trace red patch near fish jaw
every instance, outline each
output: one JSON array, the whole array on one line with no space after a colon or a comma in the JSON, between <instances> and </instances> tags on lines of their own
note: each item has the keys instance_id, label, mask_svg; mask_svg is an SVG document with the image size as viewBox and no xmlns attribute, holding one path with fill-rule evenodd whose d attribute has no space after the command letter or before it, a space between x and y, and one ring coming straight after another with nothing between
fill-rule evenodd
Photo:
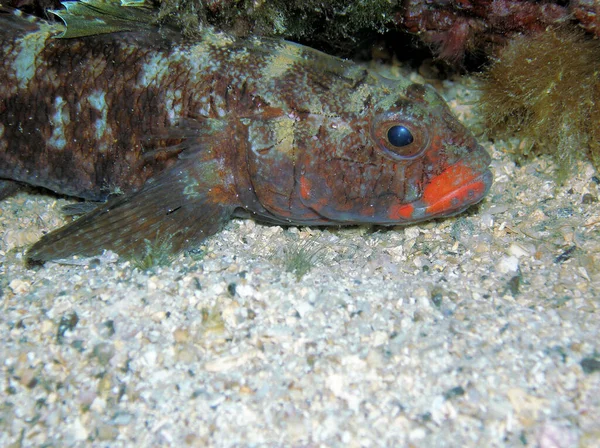
<instances>
[{"instance_id":1,"label":"red patch near fish jaw","mask_svg":"<svg viewBox=\"0 0 600 448\"><path fill-rule=\"evenodd\" d=\"M422 199L426 206L425 214L428 216L436 215L457 209L463 204L472 202L471 198L483 196L488 187L483 180L476 180L482 174L460 163L457 163L449 168L433 179L426 187L423 193Z\"/></svg>"},{"instance_id":2,"label":"red patch near fish jaw","mask_svg":"<svg viewBox=\"0 0 600 448\"><path fill-rule=\"evenodd\" d=\"M310 196L312 186L310 181L304 176L301 176L299 181L300 183L300 192L301 196L303 199L308 200Z\"/></svg>"},{"instance_id":3,"label":"red patch near fish jaw","mask_svg":"<svg viewBox=\"0 0 600 448\"><path fill-rule=\"evenodd\" d=\"M414 211L414 205L410 204L395 204L390 207L388 214L389 219L393 221L400 221L407 220L411 218Z\"/></svg>"}]
</instances>

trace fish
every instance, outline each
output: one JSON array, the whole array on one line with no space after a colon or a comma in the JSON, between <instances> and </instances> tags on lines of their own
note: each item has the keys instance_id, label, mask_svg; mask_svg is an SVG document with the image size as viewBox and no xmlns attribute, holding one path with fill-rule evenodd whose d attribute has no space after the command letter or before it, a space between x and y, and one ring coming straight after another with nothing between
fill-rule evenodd
<instances>
[{"instance_id":1,"label":"fish","mask_svg":"<svg viewBox=\"0 0 600 448\"><path fill-rule=\"evenodd\" d=\"M76 257L92 257L108 249L125 258L142 256L149 245L167 242L173 254L192 247L219 231L231 218L252 218L263 223L286 226L403 225L459 214L484 198L493 182L489 155L430 85L415 83L406 78L390 79L367 67L290 41L253 36L241 39L205 26L192 38L184 36L174 23L157 23L155 12L141 1L87 0L63 3L64 9L50 11L60 19L54 22L31 18L5 7L0 15L0 79L4 80L0 88L0 191L11 192L16 184L26 184L99 204L93 210L44 236L27 250L26 257L32 263Z\"/></svg>"}]
</instances>

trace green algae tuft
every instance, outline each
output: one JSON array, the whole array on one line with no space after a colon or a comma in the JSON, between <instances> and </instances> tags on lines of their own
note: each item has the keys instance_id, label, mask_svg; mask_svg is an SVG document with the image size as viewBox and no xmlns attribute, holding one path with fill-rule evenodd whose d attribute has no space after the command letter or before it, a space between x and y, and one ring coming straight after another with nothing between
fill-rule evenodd
<instances>
[{"instance_id":1,"label":"green algae tuft","mask_svg":"<svg viewBox=\"0 0 600 448\"><path fill-rule=\"evenodd\" d=\"M564 183L577 160L589 159L598 171L600 164L600 69L600 42L587 37L584 32L574 29L549 29L538 35L517 37L508 44L483 76L482 93L479 106L491 137L505 137L514 135L522 139L518 156L524 158L531 155L550 154L558 163L557 182Z\"/></svg>"}]
</instances>

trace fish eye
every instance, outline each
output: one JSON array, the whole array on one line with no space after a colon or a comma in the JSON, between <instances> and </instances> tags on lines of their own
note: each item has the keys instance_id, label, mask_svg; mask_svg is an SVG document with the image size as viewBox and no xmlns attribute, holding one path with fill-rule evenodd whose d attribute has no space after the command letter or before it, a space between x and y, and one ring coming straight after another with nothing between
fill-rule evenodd
<instances>
[{"instance_id":1,"label":"fish eye","mask_svg":"<svg viewBox=\"0 0 600 448\"><path fill-rule=\"evenodd\" d=\"M393 105L393 109L381 113L375 116L371 124L371 135L382 155L388 158L398 161L412 160L421 157L430 145L431 117L427 112L413 103L408 101Z\"/></svg>"},{"instance_id":2,"label":"fish eye","mask_svg":"<svg viewBox=\"0 0 600 448\"><path fill-rule=\"evenodd\" d=\"M401 148L411 144L414 140L413 135L407 127L400 125L395 125L390 127L387 133L387 138L391 145Z\"/></svg>"}]
</instances>

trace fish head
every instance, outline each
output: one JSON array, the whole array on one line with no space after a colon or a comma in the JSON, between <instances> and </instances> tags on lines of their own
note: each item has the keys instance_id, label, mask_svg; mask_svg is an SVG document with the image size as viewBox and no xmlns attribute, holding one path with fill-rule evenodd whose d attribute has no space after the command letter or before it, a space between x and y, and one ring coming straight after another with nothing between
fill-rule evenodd
<instances>
[{"instance_id":1,"label":"fish head","mask_svg":"<svg viewBox=\"0 0 600 448\"><path fill-rule=\"evenodd\" d=\"M298 210L297 221L303 217L329 224L366 223L385 225L409 224L433 218L455 215L483 199L492 184L493 177L489 168L490 156L451 112L446 103L431 86L410 83L399 94L388 88L389 93L379 102L381 106L365 107L361 113L344 117L319 117L313 127L321 129L310 137L309 147L301 151L294 168L296 196L302 205Z\"/></svg>"}]
</instances>

